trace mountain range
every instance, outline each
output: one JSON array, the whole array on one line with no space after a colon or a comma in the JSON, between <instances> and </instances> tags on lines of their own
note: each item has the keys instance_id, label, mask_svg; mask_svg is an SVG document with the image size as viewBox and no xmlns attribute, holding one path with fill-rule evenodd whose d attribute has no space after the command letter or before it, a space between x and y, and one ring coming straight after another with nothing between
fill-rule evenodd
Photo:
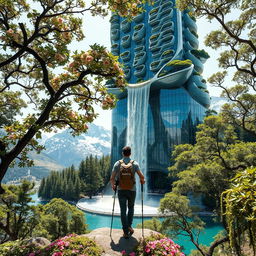
<instances>
[{"instance_id":1,"label":"mountain range","mask_svg":"<svg viewBox=\"0 0 256 256\"><path fill-rule=\"evenodd\" d=\"M110 131L100 126L94 124L90 124L88 132L79 136L73 137L68 130L58 133L49 138L45 140L44 145L46 149L44 152L46 155L55 161L60 165L67 167L71 166L72 164L76 166L87 156L92 154L93 155L100 156L110 154L111 138Z\"/></svg>"},{"instance_id":2,"label":"mountain range","mask_svg":"<svg viewBox=\"0 0 256 256\"><path fill-rule=\"evenodd\" d=\"M87 133L75 137L70 134L70 131L66 130L52 134L44 134L41 143L46 147L39 155L32 151L29 155L30 158L34 160L34 166L31 167L21 168L16 167L8 169L3 181L6 182L18 179L28 175L29 173L39 179L48 175L50 171L54 170L58 171L70 166L73 165L77 167L81 161L91 154L99 156L110 154L111 136L110 131L101 126L98 126L94 124L90 124Z\"/></svg>"}]
</instances>

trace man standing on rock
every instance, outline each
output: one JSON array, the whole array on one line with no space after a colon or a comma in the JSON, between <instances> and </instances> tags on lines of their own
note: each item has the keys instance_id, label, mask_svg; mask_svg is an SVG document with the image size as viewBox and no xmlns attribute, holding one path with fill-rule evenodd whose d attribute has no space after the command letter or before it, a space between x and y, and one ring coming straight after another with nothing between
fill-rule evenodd
<instances>
[{"instance_id":1,"label":"man standing on rock","mask_svg":"<svg viewBox=\"0 0 256 256\"><path fill-rule=\"evenodd\" d=\"M135 161L130 158L131 153L131 149L128 145L122 149L123 158L115 163L113 167L112 174L110 180L112 187L114 191L118 188L118 196L120 208L122 226L124 234L123 233L124 238L129 238L134 232L132 225L134 213L134 207L136 195L136 184L135 173L137 173L140 179L140 183L143 184L146 182L144 176L140 170L139 164ZM128 206L128 215L127 212L127 204Z\"/></svg>"}]
</instances>

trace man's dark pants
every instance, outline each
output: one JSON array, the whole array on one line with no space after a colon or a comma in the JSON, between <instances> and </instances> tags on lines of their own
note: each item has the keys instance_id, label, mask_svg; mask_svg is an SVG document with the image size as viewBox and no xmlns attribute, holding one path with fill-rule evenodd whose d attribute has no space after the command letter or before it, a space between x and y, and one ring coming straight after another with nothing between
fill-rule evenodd
<instances>
[{"instance_id":1,"label":"man's dark pants","mask_svg":"<svg viewBox=\"0 0 256 256\"><path fill-rule=\"evenodd\" d=\"M128 234L128 228L132 226L133 219L134 213L134 206L136 194L136 191L126 190L118 190L118 196L121 214L121 217L122 227L125 234ZM128 207L128 215L127 212L127 205Z\"/></svg>"}]
</instances>

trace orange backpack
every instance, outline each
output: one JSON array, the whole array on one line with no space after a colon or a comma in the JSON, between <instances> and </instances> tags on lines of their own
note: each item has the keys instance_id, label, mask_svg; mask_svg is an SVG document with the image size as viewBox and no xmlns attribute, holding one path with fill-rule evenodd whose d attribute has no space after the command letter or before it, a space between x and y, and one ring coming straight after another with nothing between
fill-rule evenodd
<instances>
[{"instance_id":1,"label":"orange backpack","mask_svg":"<svg viewBox=\"0 0 256 256\"><path fill-rule=\"evenodd\" d=\"M134 174L132 170L134 161L132 159L127 165L123 160L119 160L120 164L119 179L119 187L123 190L131 190L133 187L135 183L135 179Z\"/></svg>"}]
</instances>

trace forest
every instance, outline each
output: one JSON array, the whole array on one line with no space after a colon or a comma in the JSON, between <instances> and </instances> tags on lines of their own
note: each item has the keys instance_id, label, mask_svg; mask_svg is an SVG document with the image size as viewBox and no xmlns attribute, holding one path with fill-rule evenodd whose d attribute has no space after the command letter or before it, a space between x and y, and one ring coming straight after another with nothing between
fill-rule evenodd
<instances>
[{"instance_id":1,"label":"forest","mask_svg":"<svg viewBox=\"0 0 256 256\"><path fill-rule=\"evenodd\" d=\"M50 175L42 179L38 192L38 195L40 198L48 200L54 198L61 198L65 200L72 201L76 201L80 198L86 196L91 197L101 192L105 188L109 181L111 171L110 166L110 156L105 156L99 157L91 155L80 162L78 169L72 166L61 171L54 171L50 173Z\"/></svg>"}]
</instances>

